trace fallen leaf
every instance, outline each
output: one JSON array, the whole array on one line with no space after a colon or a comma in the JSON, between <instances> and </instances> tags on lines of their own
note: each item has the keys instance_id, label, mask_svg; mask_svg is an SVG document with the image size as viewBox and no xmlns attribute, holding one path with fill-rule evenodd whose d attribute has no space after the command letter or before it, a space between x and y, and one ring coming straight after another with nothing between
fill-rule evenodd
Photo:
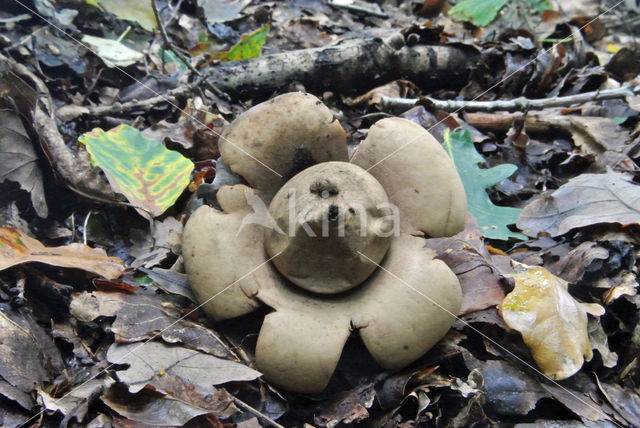
<instances>
[{"instance_id":1,"label":"fallen leaf","mask_svg":"<svg viewBox=\"0 0 640 428\"><path fill-rule=\"evenodd\" d=\"M143 215L147 212L156 217L172 206L189 182L191 172L194 167L193 163L176 151L168 150L158 141L147 139L136 129L127 125L121 125L116 128L106 132L98 128L79 137L78 141L85 144L93 162L103 169L114 191L124 194L130 202L138 207L138 211Z\"/></svg>"},{"instance_id":2,"label":"fallen leaf","mask_svg":"<svg viewBox=\"0 0 640 428\"><path fill-rule=\"evenodd\" d=\"M484 380L483 390L487 401L486 406L494 413L505 415L525 415L535 408L538 401L543 398L551 398L549 394L536 379L528 375L510 361L496 360L479 361L469 353L465 353L465 363L469 369L479 370Z\"/></svg>"},{"instance_id":3,"label":"fallen leaf","mask_svg":"<svg viewBox=\"0 0 640 428\"><path fill-rule=\"evenodd\" d=\"M41 384L52 378L62 370L63 366L62 359L56 346L46 332L42 329L28 312L20 313L11 310L3 306L0 311L0 393L16 401L29 410L33 404L29 394Z\"/></svg>"},{"instance_id":4,"label":"fallen leaf","mask_svg":"<svg viewBox=\"0 0 640 428\"><path fill-rule=\"evenodd\" d=\"M75 243L59 247L46 247L35 239L12 227L0 227L0 271L19 264L37 262L43 263L60 267L79 269L110 279L114 279L120 276L124 270L124 262L117 257L109 257L103 249L91 248L83 244Z\"/></svg>"},{"instance_id":5,"label":"fallen leaf","mask_svg":"<svg viewBox=\"0 0 640 428\"><path fill-rule=\"evenodd\" d=\"M38 394L43 406L46 410L54 412L59 411L68 419L75 417L79 423L84 421L88 413L89 407L92 403L113 381L108 378L103 380L90 380L72 389L59 398L54 398L48 393L42 390L38 390Z\"/></svg>"},{"instance_id":6,"label":"fallen leaf","mask_svg":"<svg viewBox=\"0 0 640 428\"><path fill-rule=\"evenodd\" d=\"M449 10L449 15L454 19L460 21L469 21L478 26L486 26L494 20L502 7L506 4L506 0L462 0Z\"/></svg>"},{"instance_id":7,"label":"fallen leaf","mask_svg":"<svg viewBox=\"0 0 640 428\"><path fill-rule=\"evenodd\" d=\"M84 35L81 40L94 49L96 54L101 58L108 67L126 67L134 64L143 58L144 54L126 46L117 40L107 39L88 35Z\"/></svg>"},{"instance_id":8,"label":"fallen leaf","mask_svg":"<svg viewBox=\"0 0 640 428\"><path fill-rule=\"evenodd\" d=\"M624 388L615 384L597 382L600 390L606 398L610 405L617 411L619 415L627 421L629 425L635 427L640 426L640 395L635 391L629 388Z\"/></svg>"},{"instance_id":9,"label":"fallen leaf","mask_svg":"<svg viewBox=\"0 0 640 428\"><path fill-rule=\"evenodd\" d=\"M596 243L591 241L585 241L560 258L557 262L545 264L546 268L553 274L560 277L564 280L573 283L580 281L586 273L590 272L592 263L609 259L609 251ZM600 263L598 268L603 269Z\"/></svg>"},{"instance_id":10,"label":"fallen leaf","mask_svg":"<svg viewBox=\"0 0 640 428\"><path fill-rule=\"evenodd\" d=\"M136 22L147 31L152 32L157 29L157 24L152 6L151 5L151 0L86 0L91 4L100 7L116 16L118 19L132 21Z\"/></svg>"},{"instance_id":11,"label":"fallen leaf","mask_svg":"<svg viewBox=\"0 0 640 428\"><path fill-rule=\"evenodd\" d=\"M608 150L615 151L629 142L629 132L617 124L612 119L605 117L595 117L569 116L570 129L572 137L576 146L581 148L583 152L599 155Z\"/></svg>"},{"instance_id":12,"label":"fallen leaf","mask_svg":"<svg viewBox=\"0 0 640 428\"><path fill-rule=\"evenodd\" d=\"M147 385L155 386L160 378L167 376L179 378L186 384L194 385L202 390L208 390L211 386L236 381L251 381L260 377L261 373L240 363L215 357L211 355L178 346L170 345L159 342L152 341L141 344L112 344L107 353L107 360L113 364L127 364L129 368L117 372L119 379L128 385L129 391L133 393L138 392Z\"/></svg>"},{"instance_id":13,"label":"fallen leaf","mask_svg":"<svg viewBox=\"0 0 640 428\"><path fill-rule=\"evenodd\" d=\"M592 349L596 350L600 353L602 360L604 366L611 368L616 366L618 358L617 353L610 351L608 343L608 338L601 324L599 319L590 318L588 321L588 331L589 339Z\"/></svg>"},{"instance_id":14,"label":"fallen leaf","mask_svg":"<svg viewBox=\"0 0 640 428\"><path fill-rule=\"evenodd\" d=\"M153 124L141 133L147 138L164 142L169 148L169 144L178 145L187 150L190 158L194 160L202 160L215 159L219 157L218 139L224 128L228 123L223 116L210 112L205 107L196 108L192 99L188 99L177 122L173 123L163 120Z\"/></svg>"},{"instance_id":15,"label":"fallen leaf","mask_svg":"<svg viewBox=\"0 0 640 428\"><path fill-rule=\"evenodd\" d=\"M579 372L570 379L562 382L562 385L545 382L539 384L557 401L581 418L584 423L579 426L594 426L587 421L603 421L614 422L613 416L616 411L603 400L597 389L598 387L590 375ZM604 426L613 426L610 422Z\"/></svg>"},{"instance_id":16,"label":"fallen leaf","mask_svg":"<svg viewBox=\"0 0 640 428\"><path fill-rule=\"evenodd\" d=\"M183 426L189 421L197 416L209 413L209 410L194 406L176 398L149 389L145 389L136 394L130 394L120 385L114 385L100 398L106 405L127 419L120 424L116 424L112 426L138 426L130 422L135 421L141 423L143 427L174 426Z\"/></svg>"},{"instance_id":17,"label":"fallen leaf","mask_svg":"<svg viewBox=\"0 0 640 428\"><path fill-rule=\"evenodd\" d=\"M463 315L499 305L503 300L505 295L502 285L501 269L496 266L496 260L501 258L502 264L510 265L508 257L503 256L491 255L486 247L475 219L470 219L463 231L451 237L427 239L426 245L437 252L438 258L444 261L458 277L463 293L462 305L458 315Z\"/></svg>"},{"instance_id":18,"label":"fallen leaf","mask_svg":"<svg viewBox=\"0 0 640 428\"><path fill-rule=\"evenodd\" d=\"M459 128L451 132L446 129L444 145L455 165L464 185L469 210L477 220L483 236L493 239L508 240L509 238L528 239L523 234L513 232L506 227L510 224L515 224L520 213L520 209L494 205L486 191L486 189L499 183L514 173L517 169L516 165L506 164L486 169L480 168L480 164L485 163L485 159L476 151L470 131Z\"/></svg>"},{"instance_id":19,"label":"fallen leaf","mask_svg":"<svg viewBox=\"0 0 640 428\"><path fill-rule=\"evenodd\" d=\"M576 301L568 292L568 283L560 278L553 275L543 267L532 266L517 264L513 274L505 275L515 280L514 290L507 295L499 308L502 316L508 326L520 332L525 343L529 348L536 363L545 374L553 379L559 380L568 378L580 369L585 359L589 361L593 356L587 329L587 314L602 315L605 309L596 304L587 304Z\"/></svg>"},{"instance_id":20,"label":"fallen leaf","mask_svg":"<svg viewBox=\"0 0 640 428\"><path fill-rule=\"evenodd\" d=\"M634 296L638 294L638 287L639 285L635 273L630 272L623 275L620 280L620 283L607 290L603 296L603 301L605 305L609 305L611 303L615 300L624 295L629 296Z\"/></svg>"},{"instance_id":21,"label":"fallen leaf","mask_svg":"<svg viewBox=\"0 0 640 428\"><path fill-rule=\"evenodd\" d=\"M542 232L548 233L552 236L560 236L573 229L603 223L617 223L623 226L640 223L640 186L635 184L623 174L612 172L604 174L583 174L574 178L550 194L537 199L526 205L518 219L517 225L526 235L535 236Z\"/></svg>"},{"instance_id":22,"label":"fallen leaf","mask_svg":"<svg viewBox=\"0 0 640 428\"><path fill-rule=\"evenodd\" d=\"M100 317L117 317L111 326L111 331L116 335L116 339L121 343L132 343L150 339L157 335L166 341L172 343L182 343L187 347L209 353L219 357L236 358L214 331L199 324L186 319L180 319L183 315L180 307L175 302L176 298L172 296L119 293L97 291L90 293L85 292L75 295L70 305L71 314L80 321L90 322Z\"/></svg>"},{"instance_id":23,"label":"fallen leaf","mask_svg":"<svg viewBox=\"0 0 640 428\"><path fill-rule=\"evenodd\" d=\"M150 268L158 265L167 258L173 249L180 245L183 227L182 223L173 217L168 217L162 221L154 221L151 234L148 230L133 229L130 234L130 239L133 244L129 250L130 254L137 259L131 263L131 267L136 268L141 267Z\"/></svg>"},{"instance_id":24,"label":"fallen leaf","mask_svg":"<svg viewBox=\"0 0 640 428\"><path fill-rule=\"evenodd\" d=\"M48 217L48 209L45 198L42 173L38 164L39 157L22 123L19 115L14 111L6 109L0 109L0 183L8 180L19 184L21 188L29 193L34 208L39 217L44 218Z\"/></svg>"},{"instance_id":25,"label":"fallen leaf","mask_svg":"<svg viewBox=\"0 0 640 428\"><path fill-rule=\"evenodd\" d=\"M337 397L319 413L313 417L315 424L321 427L332 427L360 422L369 418L369 414L368 410L373 404L376 396L373 384L366 384L341 394Z\"/></svg>"},{"instance_id":26,"label":"fallen leaf","mask_svg":"<svg viewBox=\"0 0 640 428\"><path fill-rule=\"evenodd\" d=\"M186 274L174 271L169 269L155 268L151 270L142 267L137 269L146 274L154 282L157 287L167 293L179 295L187 298L193 302L196 302L188 282L188 278Z\"/></svg>"},{"instance_id":27,"label":"fallen leaf","mask_svg":"<svg viewBox=\"0 0 640 428\"><path fill-rule=\"evenodd\" d=\"M239 13L252 2L249 0L198 0L198 6L201 7L204 13L207 23L212 26L218 23L222 23L236 19Z\"/></svg>"},{"instance_id":28,"label":"fallen leaf","mask_svg":"<svg viewBox=\"0 0 640 428\"><path fill-rule=\"evenodd\" d=\"M242 36L242 39L232 47L229 51L223 52L213 55L215 59L223 61L243 60L258 57L261 52L262 46L266 41L266 37L270 30L270 25L267 25L247 35Z\"/></svg>"}]
</instances>

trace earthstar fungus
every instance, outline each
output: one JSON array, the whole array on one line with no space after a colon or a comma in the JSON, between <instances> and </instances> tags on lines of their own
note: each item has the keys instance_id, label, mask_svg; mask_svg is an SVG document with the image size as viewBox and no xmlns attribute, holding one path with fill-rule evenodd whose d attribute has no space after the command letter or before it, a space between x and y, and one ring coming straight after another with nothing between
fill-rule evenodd
<instances>
[{"instance_id":1,"label":"earthstar fungus","mask_svg":"<svg viewBox=\"0 0 640 428\"><path fill-rule=\"evenodd\" d=\"M256 346L256 366L271 383L295 392L312 393L323 391L333 374L346 341L355 328L373 357L383 368L398 369L416 360L435 344L449 329L461 304L461 289L455 274L426 247L424 239L413 235L450 236L462 230L467 213L463 187L453 165L440 145L425 129L405 119L389 118L376 123L348 163L345 132L318 98L302 93L288 93L258 105L238 117L224 134L227 139L221 146L221 158L252 187L239 184L220 188L217 197L221 210L205 206L198 209L188 221L183 234L183 257L191 286L207 315L218 321L250 313L263 303L275 310L265 317ZM281 173L281 178L259 162Z\"/></svg>"}]
</instances>

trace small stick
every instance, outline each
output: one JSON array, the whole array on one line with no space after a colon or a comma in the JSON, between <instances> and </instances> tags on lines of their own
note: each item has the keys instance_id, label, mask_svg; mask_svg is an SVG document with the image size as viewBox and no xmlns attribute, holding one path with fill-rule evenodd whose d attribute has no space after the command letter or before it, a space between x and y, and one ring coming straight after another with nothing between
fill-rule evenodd
<instances>
[{"instance_id":1,"label":"small stick","mask_svg":"<svg viewBox=\"0 0 640 428\"><path fill-rule=\"evenodd\" d=\"M431 105L437 109L451 112L459 110L482 112L540 110L553 107L566 107L576 104L583 104L590 101L595 101L624 98L628 96L640 94L640 85L637 86L624 86L620 88L589 92L568 96L537 99L530 99L521 97L510 100L480 101L452 100L440 100L429 97L411 98L400 98L383 96L379 104L383 110L407 109L422 104Z\"/></svg>"},{"instance_id":2,"label":"small stick","mask_svg":"<svg viewBox=\"0 0 640 428\"><path fill-rule=\"evenodd\" d=\"M281 425L248 404L236 397L231 395L235 404L252 414L265 423L275 428L285 428Z\"/></svg>"},{"instance_id":3,"label":"small stick","mask_svg":"<svg viewBox=\"0 0 640 428\"><path fill-rule=\"evenodd\" d=\"M152 0L151 3L155 18L158 24L164 43L165 47L169 48L189 69L193 73L202 78L202 73L192 65L190 59L183 54L178 50L170 39L167 33L159 13L157 5L157 0ZM229 100L229 96L206 79L203 83L218 96L228 101ZM165 56L163 50L162 58L163 66L165 61Z\"/></svg>"}]
</instances>

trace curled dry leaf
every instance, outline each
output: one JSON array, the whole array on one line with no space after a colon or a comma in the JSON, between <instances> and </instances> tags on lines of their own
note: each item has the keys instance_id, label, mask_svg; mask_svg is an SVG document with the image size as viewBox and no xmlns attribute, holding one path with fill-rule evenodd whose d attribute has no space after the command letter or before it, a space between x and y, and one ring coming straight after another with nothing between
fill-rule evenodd
<instances>
[{"instance_id":1,"label":"curled dry leaf","mask_svg":"<svg viewBox=\"0 0 640 428\"><path fill-rule=\"evenodd\" d=\"M543 267L532 266L517 264L513 274L505 275L515 280L514 290L506 296L500 307L501 314L507 325L521 333L537 364L546 375L557 380L565 379L576 373L581 367L585 359L589 361L593 356L587 328L587 313L600 316L605 312L601 305L579 303L568 292L568 283L560 278L553 275Z\"/></svg>"},{"instance_id":2,"label":"curled dry leaf","mask_svg":"<svg viewBox=\"0 0 640 428\"><path fill-rule=\"evenodd\" d=\"M38 262L61 267L80 269L110 279L118 278L124 270L124 263L119 257L109 257L103 249L93 248L77 243L59 247L46 247L37 240L12 227L0 227L0 271L23 263Z\"/></svg>"},{"instance_id":3,"label":"curled dry leaf","mask_svg":"<svg viewBox=\"0 0 640 428\"><path fill-rule=\"evenodd\" d=\"M527 235L534 236L543 231L553 236L563 235L573 229L603 223L617 223L623 225L640 224L640 187L624 175L619 173L610 172L605 174L583 174L574 178L556 190L552 194L544 196L529 203L522 211L516 225Z\"/></svg>"}]
</instances>

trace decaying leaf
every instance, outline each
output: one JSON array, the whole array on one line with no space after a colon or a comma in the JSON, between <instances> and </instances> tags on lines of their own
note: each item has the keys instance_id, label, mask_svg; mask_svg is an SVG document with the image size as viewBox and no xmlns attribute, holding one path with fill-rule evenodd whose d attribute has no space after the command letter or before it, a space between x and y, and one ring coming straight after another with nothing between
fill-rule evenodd
<instances>
[{"instance_id":1,"label":"decaying leaf","mask_svg":"<svg viewBox=\"0 0 640 428\"><path fill-rule=\"evenodd\" d=\"M368 409L373 405L376 396L373 384L366 384L346 392L337 397L333 403L325 408L325 410L314 416L314 422L321 427L334 427L343 424L347 425L365 420L369 417Z\"/></svg>"},{"instance_id":2,"label":"decaying leaf","mask_svg":"<svg viewBox=\"0 0 640 428\"><path fill-rule=\"evenodd\" d=\"M55 412L58 411L68 418L75 417L78 422L83 422L87 415L90 406L104 390L115 381L108 379L95 379L79 385L59 398L55 398L48 393L42 390L38 390L38 394L43 406L49 411Z\"/></svg>"},{"instance_id":3,"label":"decaying leaf","mask_svg":"<svg viewBox=\"0 0 640 428\"><path fill-rule=\"evenodd\" d=\"M208 24L212 26L216 24L236 19L238 15L251 1L249 0L198 0L198 4L202 9Z\"/></svg>"},{"instance_id":4,"label":"decaying leaf","mask_svg":"<svg viewBox=\"0 0 640 428\"><path fill-rule=\"evenodd\" d=\"M143 58L144 54L128 47L117 40L109 39L87 35L82 36L82 42L89 45L108 67L126 67L135 63Z\"/></svg>"},{"instance_id":5,"label":"decaying leaf","mask_svg":"<svg viewBox=\"0 0 640 428\"><path fill-rule=\"evenodd\" d=\"M110 347L106 357L112 364L129 364L128 370L118 371L118 378L127 384L130 392L138 392L147 385L157 385L157 379L167 376L180 378L185 384L194 385L205 391L211 389L211 385L217 385L234 381L250 381L260 377L261 373L242 364L178 346L169 345L159 342L152 341L141 344L131 344L125 345L115 344Z\"/></svg>"},{"instance_id":6,"label":"decaying leaf","mask_svg":"<svg viewBox=\"0 0 640 428\"><path fill-rule=\"evenodd\" d=\"M500 307L501 314L508 326L520 332L538 366L549 377L560 380L570 377L580 369L585 359L589 361L593 355L587 329L587 314L602 315L605 311L600 305L579 303L568 292L568 283L560 278L553 275L543 267L532 266L517 264L514 269L515 273L506 275L516 280L514 290L506 296Z\"/></svg>"},{"instance_id":7,"label":"decaying leaf","mask_svg":"<svg viewBox=\"0 0 640 428\"><path fill-rule=\"evenodd\" d=\"M0 232L0 270L25 263L38 262L60 267L80 269L110 279L118 278L124 270L124 263L119 257L109 257L103 249L91 248L83 244L75 243L59 247L46 247L37 240L12 227L1 227Z\"/></svg>"},{"instance_id":8,"label":"decaying leaf","mask_svg":"<svg viewBox=\"0 0 640 428\"><path fill-rule=\"evenodd\" d=\"M623 226L640 223L640 186L635 184L623 174L612 172L604 174L583 174L574 178L550 194L533 201L524 207L517 223L518 227L529 236L536 236L541 232L546 232L553 236L563 235L573 229L603 223L617 223Z\"/></svg>"},{"instance_id":9,"label":"decaying leaf","mask_svg":"<svg viewBox=\"0 0 640 428\"><path fill-rule=\"evenodd\" d=\"M6 180L18 183L23 190L27 191L30 195L33 206L39 216L45 219L48 215L48 209L45 198L42 175L38 162L38 156L18 114L11 110L4 109L0 111L0 183Z\"/></svg>"},{"instance_id":10,"label":"decaying leaf","mask_svg":"<svg viewBox=\"0 0 640 428\"><path fill-rule=\"evenodd\" d=\"M95 291L91 293L82 293L75 295L70 307L71 314L80 321L90 322L99 317L117 317L110 327L119 343L130 343L146 340L158 335L167 342L174 343L181 343L187 347L205 352L215 356L227 358L236 358L214 331L187 319L181 319L180 307L174 303L176 299L172 296L131 294Z\"/></svg>"},{"instance_id":11,"label":"decaying leaf","mask_svg":"<svg viewBox=\"0 0 640 428\"><path fill-rule=\"evenodd\" d=\"M62 370L63 365L61 356L53 341L43 329L28 312L19 313L2 306L0 310L0 394L15 401L28 410L34 405L30 394L36 387L50 379L58 371Z\"/></svg>"},{"instance_id":12,"label":"decaying leaf","mask_svg":"<svg viewBox=\"0 0 640 428\"><path fill-rule=\"evenodd\" d=\"M142 27L146 30L151 32L158 28L154 12L151 5L151 0L87 0L88 3L103 8L110 13L114 14L119 19L137 22Z\"/></svg>"},{"instance_id":13,"label":"decaying leaf","mask_svg":"<svg viewBox=\"0 0 640 428\"><path fill-rule=\"evenodd\" d=\"M131 267L137 268L143 266L149 268L156 266L162 262L176 246L180 244L183 227L182 223L173 217L168 217L162 221L154 221L151 234L148 230L132 229L130 238L133 244L130 249L130 254L137 259L131 263Z\"/></svg>"},{"instance_id":14,"label":"decaying leaf","mask_svg":"<svg viewBox=\"0 0 640 428\"><path fill-rule=\"evenodd\" d=\"M505 164L486 169L480 168L478 164L482 164L486 161L474 148L472 134L468 130L458 129L451 132L445 130L445 146L456 167L464 185L469 210L477 220L483 235L488 238L506 240L510 238L527 239L523 234L513 232L507 228L507 225L516 223L520 210L516 208L498 206L494 205L486 191L486 189L501 182L515 172L517 167L511 164Z\"/></svg>"},{"instance_id":15,"label":"decaying leaf","mask_svg":"<svg viewBox=\"0 0 640 428\"><path fill-rule=\"evenodd\" d=\"M140 426L145 427L182 426L195 417L210 412L210 410L191 405L170 395L166 395L146 388L136 394L130 394L120 385L115 384L100 398L104 403L120 415L131 420L119 426ZM139 421L140 425L134 423L130 421Z\"/></svg>"},{"instance_id":16,"label":"decaying leaf","mask_svg":"<svg viewBox=\"0 0 640 428\"><path fill-rule=\"evenodd\" d=\"M510 361L496 360L479 361L469 353L464 353L465 361L468 368L480 371L484 379L483 389L486 395L487 406L493 413L505 415L520 415L527 414L536 407L536 403L541 399L550 397L537 380L522 371L522 369Z\"/></svg>"},{"instance_id":17,"label":"decaying leaf","mask_svg":"<svg viewBox=\"0 0 640 428\"><path fill-rule=\"evenodd\" d=\"M497 264L507 266L510 272L509 258L505 256L495 256L489 253L483 240L475 218L470 218L464 230L452 237L436 238L431 238L426 241L426 245L438 253L438 258L442 260L456 273L462 289L463 295L462 305L458 315L463 315L499 305L503 300L505 295L501 282L501 272Z\"/></svg>"},{"instance_id":18,"label":"decaying leaf","mask_svg":"<svg viewBox=\"0 0 640 428\"><path fill-rule=\"evenodd\" d=\"M193 163L176 151L168 150L159 142L145 138L137 129L127 125L122 125L107 132L97 128L80 136L78 140L85 145L92 158L92 162L102 168L114 190L126 196L129 201L144 211L138 210L143 216L145 211L154 216L159 216L175 202L189 182L191 172L194 167Z\"/></svg>"}]
</instances>

